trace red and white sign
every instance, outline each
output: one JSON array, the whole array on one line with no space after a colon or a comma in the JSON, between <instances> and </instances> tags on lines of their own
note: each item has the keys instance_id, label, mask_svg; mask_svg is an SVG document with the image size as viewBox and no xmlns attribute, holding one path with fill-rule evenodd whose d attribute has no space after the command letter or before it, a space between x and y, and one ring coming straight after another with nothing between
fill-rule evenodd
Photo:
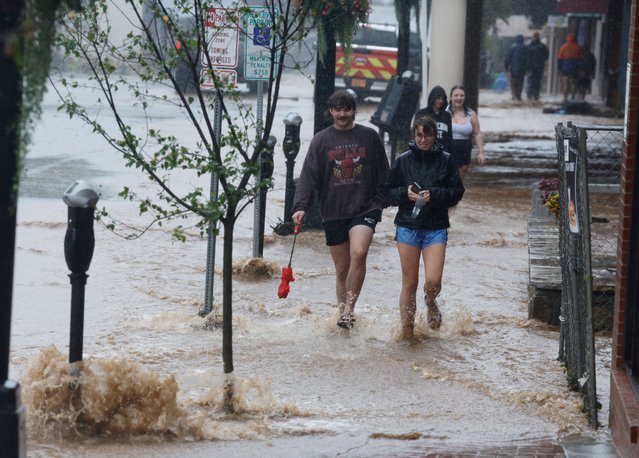
<instances>
[{"instance_id":1,"label":"red and white sign","mask_svg":"<svg viewBox=\"0 0 639 458\"><path fill-rule=\"evenodd\" d=\"M237 87L237 71L233 69L220 68L216 68L212 70L215 75L215 77L222 81L222 86L230 86ZM200 74L200 87L204 89L214 89L216 86L213 79L213 75L210 71L203 67Z\"/></svg>"},{"instance_id":2,"label":"red and white sign","mask_svg":"<svg viewBox=\"0 0 639 458\"><path fill-rule=\"evenodd\" d=\"M237 22L237 18L232 18L231 15L236 15L236 10L228 10L224 8L213 8L207 11L205 26L205 35L206 45L203 49L201 59L204 67L208 67L210 58L210 64L214 67L236 68L237 64L239 33Z\"/></svg>"}]
</instances>

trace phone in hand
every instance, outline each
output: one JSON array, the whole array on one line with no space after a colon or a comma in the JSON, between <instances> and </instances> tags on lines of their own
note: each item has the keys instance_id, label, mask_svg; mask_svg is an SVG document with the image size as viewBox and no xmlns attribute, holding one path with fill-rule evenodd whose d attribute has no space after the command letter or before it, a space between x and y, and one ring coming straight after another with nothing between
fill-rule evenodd
<instances>
[{"instance_id":1,"label":"phone in hand","mask_svg":"<svg viewBox=\"0 0 639 458\"><path fill-rule=\"evenodd\" d=\"M422 190L420 186L415 182L411 185L411 191L414 193L419 194Z\"/></svg>"}]
</instances>

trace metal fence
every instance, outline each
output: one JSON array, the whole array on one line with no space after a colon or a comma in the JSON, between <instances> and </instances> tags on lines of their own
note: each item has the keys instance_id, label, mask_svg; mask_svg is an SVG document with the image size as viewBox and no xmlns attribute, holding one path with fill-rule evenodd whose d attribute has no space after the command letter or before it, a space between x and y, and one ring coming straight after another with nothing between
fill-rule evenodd
<instances>
[{"instance_id":1,"label":"metal fence","mask_svg":"<svg viewBox=\"0 0 639 458\"><path fill-rule=\"evenodd\" d=\"M557 145L559 176L559 244L562 279L562 297L560 323L560 357L565 361L570 385L583 393L584 406L593 427L598 427L597 410L595 333L611 331L613 317L615 285L616 252L622 137L622 128L614 126L576 126L569 122L566 126L558 124L555 129Z\"/></svg>"}]
</instances>

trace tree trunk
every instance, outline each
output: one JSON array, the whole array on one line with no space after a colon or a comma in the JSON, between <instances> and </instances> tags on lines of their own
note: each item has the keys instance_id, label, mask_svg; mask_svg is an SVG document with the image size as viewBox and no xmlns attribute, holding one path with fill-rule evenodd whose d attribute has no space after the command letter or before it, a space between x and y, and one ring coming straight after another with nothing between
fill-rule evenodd
<instances>
[{"instance_id":1,"label":"tree trunk","mask_svg":"<svg viewBox=\"0 0 639 458\"><path fill-rule=\"evenodd\" d=\"M223 302L222 306L223 316L223 349L222 349L224 369L224 373L228 374L234 371L232 344L233 340L232 317L232 285L233 239L234 223L230 217L224 220L223 253ZM230 207L227 214L232 214Z\"/></svg>"},{"instance_id":2,"label":"tree trunk","mask_svg":"<svg viewBox=\"0 0 639 458\"><path fill-rule=\"evenodd\" d=\"M18 166L20 135L18 128L22 95L21 72L11 53L11 47L7 42L12 35L21 33L18 28L25 4L22 0L0 2L0 162L0 255L0 387L8 377L12 303L12 295L16 226L16 216L19 173ZM14 54L19 51L14 49Z\"/></svg>"},{"instance_id":3,"label":"tree trunk","mask_svg":"<svg viewBox=\"0 0 639 458\"><path fill-rule=\"evenodd\" d=\"M233 259L233 236L235 220L231 217L227 217L223 224L224 229L223 244L223 299L222 303L223 319L223 340L222 351L224 372L227 376L223 390L223 403L225 411L232 413L234 412L233 401L234 395L233 380L231 375L234 369L233 362L233 352L232 348L233 340L233 331L232 324L233 312L232 308L233 298L232 292L233 280L233 271L232 267ZM227 215L235 215L235 208L228 207Z\"/></svg>"},{"instance_id":4,"label":"tree trunk","mask_svg":"<svg viewBox=\"0 0 639 458\"><path fill-rule=\"evenodd\" d=\"M322 25L325 42L325 52L322 56L318 51L317 57L316 70L316 79L314 87L314 134L331 125L332 121L327 119L328 107L328 99L335 90L335 69L336 57L335 59L336 47L335 32L329 19L324 16L322 19Z\"/></svg>"}]
</instances>

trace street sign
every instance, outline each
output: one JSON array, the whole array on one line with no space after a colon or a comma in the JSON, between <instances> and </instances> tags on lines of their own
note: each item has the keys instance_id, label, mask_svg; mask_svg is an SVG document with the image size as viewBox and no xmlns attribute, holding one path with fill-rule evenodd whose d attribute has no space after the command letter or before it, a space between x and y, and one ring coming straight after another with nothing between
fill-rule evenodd
<instances>
[{"instance_id":1,"label":"street sign","mask_svg":"<svg viewBox=\"0 0 639 458\"><path fill-rule=\"evenodd\" d=\"M207 11L205 26L205 33L206 47L203 48L201 58L203 66L207 67L209 64L207 56L207 51L213 67L218 67L235 68L237 65L239 29L237 23L229 16L236 14L236 10L229 10L222 8L212 8Z\"/></svg>"},{"instance_id":2,"label":"street sign","mask_svg":"<svg viewBox=\"0 0 639 458\"><path fill-rule=\"evenodd\" d=\"M244 18L244 22L247 35L245 42L244 77L249 80L268 80L270 75L271 65L271 50L278 36L273 29L274 26L269 8L265 7L251 7L250 12L245 14ZM277 62L278 54L276 51L275 59ZM275 17L279 13L275 8Z\"/></svg>"},{"instance_id":3,"label":"street sign","mask_svg":"<svg viewBox=\"0 0 639 458\"><path fill-rule=\"evenodd\" d=\"M218 79L221 80L222 87L237 87L237 72L235 69L223 68L214 68L213 72ZM200 75L200 87L204 89L213 89L216 87L214 83L212 74L207 68L202 68Z\"/></svg>"}]
</instances>

